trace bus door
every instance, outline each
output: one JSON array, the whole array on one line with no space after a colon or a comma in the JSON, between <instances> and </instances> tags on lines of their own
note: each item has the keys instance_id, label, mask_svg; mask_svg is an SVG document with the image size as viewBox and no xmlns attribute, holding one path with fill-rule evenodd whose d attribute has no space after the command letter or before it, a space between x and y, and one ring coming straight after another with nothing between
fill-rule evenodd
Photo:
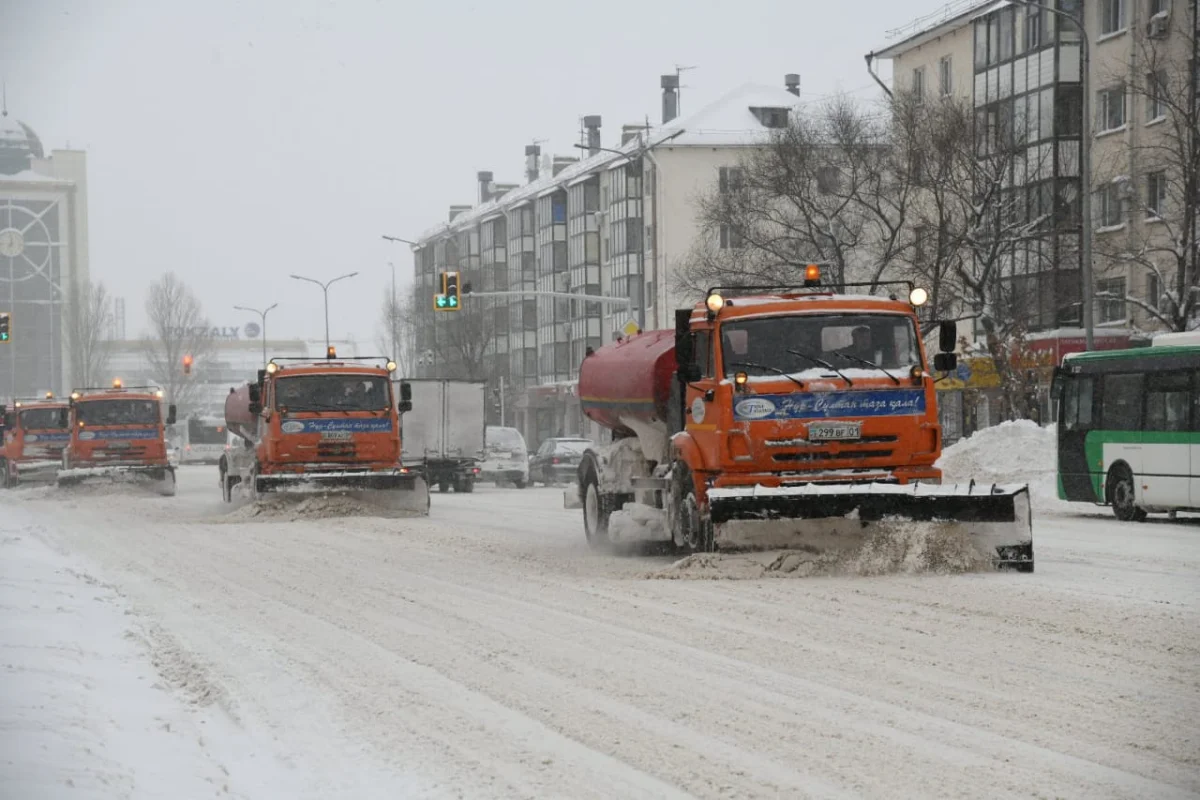
<instances>
[{"instance_id":1,"label":"bus door","mask_svg":"<svg viewBox=\"0 0 1200 800\"><path fill-rule=\"evenodd\" d=\"M1190 451L1190 507L1200 510L1200 370L1195 370L1192 376L1192 395Z\"/></svg>"},{"instance_id":2,"label":"bus door","mask_svg":"<svg viewBox=\"0 0 1200 800\"><path fill-rule=\"evenodd\" d=\"M1100 463L1090 465L1086 449L1088 433L1095 428L1095 377L1090 375L1072 375L1060 367L1055 372L1051 395L1058 406L1057 447L1059 480L1060 484L1059 496L1067 501L1104 503L1103 482L1094 478L1101 469Z\"/></svg>"}]
</instances>

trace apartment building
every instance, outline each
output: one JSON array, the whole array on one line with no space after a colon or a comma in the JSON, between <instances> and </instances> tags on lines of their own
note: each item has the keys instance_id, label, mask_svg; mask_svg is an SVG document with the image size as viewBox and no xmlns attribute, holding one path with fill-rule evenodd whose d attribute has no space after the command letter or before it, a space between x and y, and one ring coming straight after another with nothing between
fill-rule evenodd
<instances>
[{"instance_id":1,"label":"apartment building","mask_svg":"<svg viewBox=\"0 0 1200 800\"><path fill-rule=\"evenodd\" d=\"M671 327L674 308L690 300L681 294L676 275L701 235L695 198L717 186L722 169L736 166L746 149L768 142L771 130L784 127L798 101L799 76L787 75L783 87L744 84L691 115L678 117L678 77L662 76L663 106L660 125L626 125L610 148L602 145L600 116L583 117L577 157L542 157L539 145L526 146L525 184L495 184L492 172L479 172L476 204L450 207L447 221L422 234L413 248L416 270L414 305L419 315L416 334L418 376L464 376L487 380L505 399L505 423L521 427L532 444L555 434L589 433L572 388L585 352L630 331ZM434 312L432 302L439 272L456 269L478 295L467 298L460 312ZM578 295L580 299L531 295L485 296L485 292L531 291ZM629 302L585 300L589 296L624 299ZM493 421L501 422L497 409L492 410Z\"/></svg>"},{"instance_id":2,"label":"apartment building","mask_svg":"<svg viewBox=\"0 0 1200 800\"><path fill-rule=\"evenodd\" d=\"M1081 214L1081 160L1083 136L1083 93L1086 82L1091 103L1092 235L1096 325L1153 329L1162 325L1141 303L1159 308L1175 267L1169 253L1172 235L1177 240L1188 180L1169 151L1188 133L1169 120L1167 97L1195 97L1196 1L1188 0L1057 0L1057 14L1030 2L960 0L889 34L893 41L873 56L893 62L893 90L934 98L940 95L969 100L976 111L976 143L981 159L996 153L999 148L1015 148L1005 206L1031 223L1048 220L1050 235L1010 249L1000 270L1013 307L1027 310L1032 331L1077 326L1082 319L1080 255L1085 229ZM1083 45L1090 45L1087 75L1083 73ZM1086 42L1074 20L1082 20Z\"/></svg>"}]
</instances>

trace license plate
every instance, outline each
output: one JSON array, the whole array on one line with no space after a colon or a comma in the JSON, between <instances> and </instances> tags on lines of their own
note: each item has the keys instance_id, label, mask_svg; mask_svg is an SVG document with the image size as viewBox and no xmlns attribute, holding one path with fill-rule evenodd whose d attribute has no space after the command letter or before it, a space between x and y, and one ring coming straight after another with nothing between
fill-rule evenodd
<instances>
[{"instance_id":1,"label":"license plate","mask_svg":"<svg viewBox=\"0 0 1200 800\"><path fill-rule=\"evenodd\" d=\"M347 441L352 439L352 432L348 431L326 431L321 433L321 439L325 441Z\"/></svg>"},{"instance_id":2,"label":"license plate","mask_svg":"<svg viewBox=\"0 0 1200 800\"><path fill-rule=\"evenodd\" d=\"M837 423L813 423L808 426L808 437L810 441L855 440L861 438L861 423L855 422L841 422Z\"/></svg>"}]
</instances>

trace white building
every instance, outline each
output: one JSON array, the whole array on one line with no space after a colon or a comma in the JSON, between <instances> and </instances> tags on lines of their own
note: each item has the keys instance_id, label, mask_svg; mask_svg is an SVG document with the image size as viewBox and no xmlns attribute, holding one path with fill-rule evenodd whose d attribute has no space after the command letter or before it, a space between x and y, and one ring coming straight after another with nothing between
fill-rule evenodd
<instances>
[{"instance_id":1,"label":"white building","mask_svg":"<svg viewBox=\"0 0 1200 800\"><path fill-rule=\"evenodd\" d=\"M584 117L586 143L580 143L583 159L554 157L543 175L537 145L527 147L526 185L494 185L491 172L479 172L479 205L450 207L449 221L422 234L415 248L418 375L486 379L506 396L505 424L521 426L530 445L555 434L587 433L573 388L585 351L612 340L614 332L672 327L674 309L692 302L680 289L677 273L701 237L695 200L717 186L722 169L737 166L746 149L766 143L773 129L784 128L798 101L799 76L787 75L784 88L749 84L739 87L691 115L677 119L678 78L663 76L663 123L657 127L623 126L620 141L607 149L601 146L600 116ZM469 298L460 312L436 313L431 306L441 272L457 270L476 292L532 290L629 298L627 306L538 297ZM491 420L499 424L498 403Z\"/></svg>"},{"instance_id":2,"label":"white building","mask_svg":"<svg viewBox=\"0 0 1200 800\"><path fill-rule=\"evenodd\" d=\"M88 247L86 154L77 150L56 150L45 158L41 141L30 127L12 118L5 109L0 110L0 312L11 313L11 340L0 344L0 397L31 396L49 390L60 394L70 381L70 361L64 325L73 288L88 280Z\"/></svg>"}]
</instances>

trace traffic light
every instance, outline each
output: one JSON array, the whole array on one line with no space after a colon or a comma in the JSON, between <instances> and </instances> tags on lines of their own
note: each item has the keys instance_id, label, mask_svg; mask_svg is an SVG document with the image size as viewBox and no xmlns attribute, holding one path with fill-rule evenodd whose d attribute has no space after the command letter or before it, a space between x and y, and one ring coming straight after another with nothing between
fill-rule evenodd
<instances>
[{"instance_id":1,"label":"traffic light","mask_svg":"<svg viewBox=\"0 0 1200 800\"><path fill-rule=\"evenodd\" d=\"M10 335L11 316L9 312L0 312L0 343L6 343L10 341Z\"/></svg>"},{"instance_id":2,"label":"traffic light","mask_svg":"<svg viewBox=\"0 0 1200 800\"><path fill-rule=\"evenodd\" d=\"M440 273L440 279L442 291L434 296L434 309L441 311L457 311L460 307L460 286L459 273L454 271Z\"/></svg>"},{"instance_id":3,"label":"traffic light","mask_svg":"<svg viewBox=\"0 0 1200 800\"><path fill-rule=\"evenodd\" d=\"M184 355L182 360L183 370L184 375L190 375L193 362L193 357L190 355Z\"/></svg>"}]
</instances>

